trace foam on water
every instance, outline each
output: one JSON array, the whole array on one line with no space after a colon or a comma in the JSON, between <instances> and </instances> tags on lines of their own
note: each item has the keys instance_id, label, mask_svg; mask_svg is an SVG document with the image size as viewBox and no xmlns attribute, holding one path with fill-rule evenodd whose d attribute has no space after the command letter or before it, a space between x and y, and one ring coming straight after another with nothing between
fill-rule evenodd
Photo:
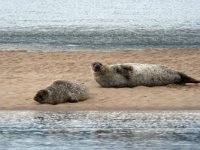
<instances>
[{"instance_id":1,"label":"foam on water","mask_svg":"<svg viewBox=\"0 0 200 150\"><path fill-rule=\"evenodd\" d=\"M158 149L199 149L200 145L200 111L181 111L175 112L163 111L149 112L119 111L115 112L97 111L54 112L24 111L0 111L0 145L1 145L0 149L13 149L17 150L28 149L57 149L101 149Z\"/></svg>"},{"instance_id":2,"label":"foam on water","mask_svg":"<svg viewBox=\"0 0 200 150\"><path fill-rule=\"evenodd\" d=\"M200 4L198 0L165 0L167 1L159 0L114 0L102 0L98 1L94 0L81 0L77 1L71 0L17 0L0 0L0 50L51 50L62 50L83 49L92 50L96 49L105 50L154 48L193 48L200 47Z\"/></svg>"}]
</instances>

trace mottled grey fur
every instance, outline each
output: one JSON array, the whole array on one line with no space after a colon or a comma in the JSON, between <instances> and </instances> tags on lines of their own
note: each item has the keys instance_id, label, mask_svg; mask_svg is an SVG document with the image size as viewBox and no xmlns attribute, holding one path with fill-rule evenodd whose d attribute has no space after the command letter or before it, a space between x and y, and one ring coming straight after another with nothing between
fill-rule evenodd
<instances>
[{"instance_id":1,"label":"mottled grey fur","mask_svg":"<svg viewBox=\"0 0 200 150\"><path fill-rule=\"evenodd\" d=\"M74 82L67 81L61 80L56 80L58 81L54 81L53 84L52 84L44 89L38 91L34 98L34 100L42 104L42 103L55 104L67 102L76 102L84 100L86 100L89 96L87 87L81 84Z\"/></svg>"},{"instance_id":2,"label":"mottled grey fur","mask_svg":"<svg viewBox=\"0 0 200 150\"><path fill-rule=\"evenodd\" d=\"M199 83L199 81L190 77L183 73L174 70L162 65L152 64L127 63L121 64L107 65L103 65L103 64L99 62L95 62L92 64L92 68L95 80L103 87L125 87L146 86L158 86L170 84L176 84L195 83Z\"/></svg>"}]
</instances>

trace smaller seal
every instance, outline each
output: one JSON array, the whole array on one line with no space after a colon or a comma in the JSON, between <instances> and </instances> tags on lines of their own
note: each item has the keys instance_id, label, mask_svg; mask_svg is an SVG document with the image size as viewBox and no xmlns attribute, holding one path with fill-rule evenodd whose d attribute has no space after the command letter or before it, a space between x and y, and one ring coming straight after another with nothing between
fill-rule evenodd
<instances>
[{"instance_id":1,"label":"smaller seal","mask_svg":"<svg viewBox=\"0 0 200 150\"><path fill-rule=\"evenodd\" d=\"M55 81L49 86L44 89L38 91L34 97L34 100L40 103L41 104L47 103L48 104L53 104L53 105L66 102L77 102L85 100L89 98L88 89L87 87L82 84L80 84L76 82L67 81L63 80L59 80Z\"/></svg>"},{"instance_id":2,"label":"smaller seal","mask_svg":"<svg viewBox=\"0 0 200 150\"><path fill-rule=\"evenodd\" d=\"M159 86L171 84L180 84L193 83L197 84L200 83L200 81L193 78L181 72L172 69L162 65L156 64L151 64L129 63L118 64L108 65L104 65L100 62L93 62L91 66L95 80L103 87L118 87L116 88L125 87L146 86Z\"/></svg>"}]
</instances>

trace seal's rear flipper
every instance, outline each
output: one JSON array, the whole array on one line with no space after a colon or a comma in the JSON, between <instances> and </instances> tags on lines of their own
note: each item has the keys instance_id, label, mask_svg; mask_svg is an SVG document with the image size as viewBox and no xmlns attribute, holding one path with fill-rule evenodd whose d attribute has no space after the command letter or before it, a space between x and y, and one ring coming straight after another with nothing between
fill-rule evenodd
<instances>
[{"instance_id":1,"label":"seal's rear flipper","mask_svg":"<svg viewBox=\"0 0 200 150\"><path fill-rule=\"evenodd\" d=\"M196 83L196 84L200 83L200 80L197 80L191 77L190 77L187 75L181 72L178 72L178 73L181 77L181 81L177 84L191 83Z\"/></svg>"}]
</instances>

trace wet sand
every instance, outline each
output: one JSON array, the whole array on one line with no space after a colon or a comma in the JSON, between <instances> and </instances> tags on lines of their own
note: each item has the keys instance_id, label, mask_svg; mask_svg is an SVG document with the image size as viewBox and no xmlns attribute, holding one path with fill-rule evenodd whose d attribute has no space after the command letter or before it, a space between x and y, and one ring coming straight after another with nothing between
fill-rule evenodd
<instances>
[{"instance_id":1,"label":"wet sand","mask_svg":"<svg viewBox=\"0 0 200 150\"><path fill-rule=\"evenodd\" d=\"M19 52L0 52L0 110L55 110L53 111L68 110L200 110L200 85L188 84L184 86L178 85L172 85L156 87L145 87L143 86L131 88L101 88L94 80L91 71L90 64L95 61L100 61L107 64L131 62L144 63L162 64L183 72L195 78L200 79L200 49L176 49L162 50L149 49L145 50L124 51L102 52L33 52L27 52L23 51ZM33 100L35 93L39 90L45 87L54 81L59 79L68 80L75 80L84 84L90 88L90 98L85 101L77 103L67 103L55 105L43 104L39 104Z\"/></svg>"}]
</instances>

